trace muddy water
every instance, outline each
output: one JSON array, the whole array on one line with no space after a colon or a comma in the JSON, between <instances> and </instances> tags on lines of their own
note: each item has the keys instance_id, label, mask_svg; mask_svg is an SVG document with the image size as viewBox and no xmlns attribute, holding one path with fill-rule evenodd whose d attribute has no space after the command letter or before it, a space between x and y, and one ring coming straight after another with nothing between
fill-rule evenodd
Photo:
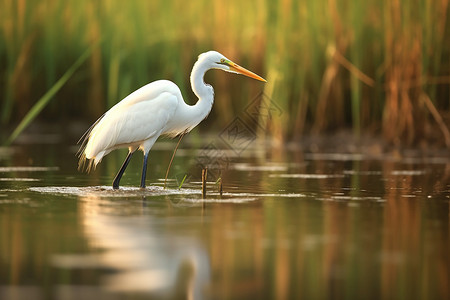
<instances>
[{"instance_id":1,"label":"muddy water","mask_svg":"<svg viewBox=\"0 0 450 300\"><path fill-rule=\"evenodd\" d=\"M221 148L180 149L170 172L167 189L162 186L173 143L162 143L152 152L146 190L139 190L141 157L133 159L122 181L123 187L116 192L109 186L126 153L120 151L109 155L94 173L88 175L76 171L75 147L36 143L0 150L0 299L185 299L404 299L449 299L449 231L450 159L446 156L389 155L369 156L363 153L349 153L248 149L237 154ZM210 167L206 198L201 198L201 165ZM219 194L218 177L223 181L223 193Z\"/></svg>"}]
</instances>

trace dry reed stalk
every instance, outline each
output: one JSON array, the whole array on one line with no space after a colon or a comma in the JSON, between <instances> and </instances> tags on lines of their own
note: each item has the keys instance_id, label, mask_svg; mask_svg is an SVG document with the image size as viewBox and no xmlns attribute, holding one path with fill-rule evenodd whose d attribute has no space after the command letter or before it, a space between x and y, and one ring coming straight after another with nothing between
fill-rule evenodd
<instances>
[{"instance_id":1,"label":"dry reed stalk","mask_svg":"<svg viewBox=\"0 0 450 300\"><path fill-rule=\"evenodd\" d=\"M91 101L91 105L88 113L91 114L92 118L98 118L98 116L102 115L105 109L104 84L102 69L103 58L104 54L101 47L94 49L89 61L90 75L89 98L95 101ZM102 39L99 21L95 16L96 8L92 2L88 2L86 8L86 16L89 24L88 41L89 44L93 44Z\"/></svg>"},{"instance_id":2,"label":"dry reed stalk","mask_svg":"<svg viewBox=\"0 0 450 300\"><path fill-rule=\"evenodd\" d=\"M404 22L411 22L403 17L399 1L393 1L388 8L388 21L392 22L386 25L386 50L388 62L386 78L387 82L386 101L384 109L383 130L385 138L389 141L397 143L403 140L408 144L412 144L420 134L425 122L424 118L423 109L421 105L423 102L419 100L422 93L422 83L415 86L408 84L411 82L421 82L422 60L421 36L418 32L420 28L410 24L405 28Z\"/></svg>"},{"instance_id":3,"label":"dry reed stalk","mask_svg":"<svg viewBox=\"0 0 450 300\"><path fill-rule=\"evenodd\" d=\"M316 106L315 121L312 130L313 133L317 134L327 127L329 118L322 117L326 114L327 109L332 102L342 102L340 101L333 101L334 95L332 96L334 84L339 81L339 64L335 58L333 57L339 52L345 53L348 45L347 39L337 5L336 0L328 0L328 9L330 13L332 22L334 26L334 40L335 46L328 46L328 53L332 58L329 62L324 72L318 94L318 100ZM330 115L337 115L336 112ZM333 111L335 106L333 105Z\"/></svg>"},{"instance_id":4,"label":"dry reed stalk","mask_svg":"<svg viewBox=\"0 0 450 300\"><path fill-rule=\"evenodd\" d=\"M207 184L207 168L203 168L205 169L202 169L202 198L204 199L206 198Z\"/></svg>"},{"instance_id":5,"label":"dry reed stalk","mask_svg":"<svg viewBox=\"0 0 450 300\"><path fill-rule=\"evenodd\" d=\"M221 197L223 193L223 181L221 176L218 180L218 191L220 195Z\"/></svg>"},{"instance_id":6,"label":"dry reed stalk","mask_svg":"<svg viewBox=\"0 0 450 300\"><path fill-rule=\"evenodd\" d=\"M422 101L423 101L438 125L443 134L446 146L450 149L450 132L442 117L439 112L434 105L429 96L424 93L421 96Z\"/></svg>"}]
</instances>

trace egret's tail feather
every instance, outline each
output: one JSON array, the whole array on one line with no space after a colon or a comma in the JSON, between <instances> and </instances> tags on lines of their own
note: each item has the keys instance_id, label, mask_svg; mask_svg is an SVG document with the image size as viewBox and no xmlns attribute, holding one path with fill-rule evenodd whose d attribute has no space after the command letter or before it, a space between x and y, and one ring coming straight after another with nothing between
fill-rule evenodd
<instances>
[{"instance_id":1,"label":"egret's tail feather","mask_svg":"<svg viewBox=\"0 0 450 300\"><path fill-rule=\"evenodd\" d=\"M94 170L97 164L95 157L91 159L86 158L86 156L85 151L91 135L91 133L94 128L100 121L105 115L107 113L105 113L98 119L97 119L95 123L91 125L89 129L84 133L78 141L77 144L81 144L79 149L76 155L79 157L78 170L83 171L84 169L89 173L93 168Z\"/></svg>"},{"instance_id":2,"label":"egret's tail feather","mask_svg":"<svg viewBox=\"0 0 450 300\"><path fill-rule=\"evenodd\" d=\"M94 162L96 161L95 158L90 159L86 158L86 156L84 153L80 155L80 158L78 164L78 170L81 171L86 171L88 174L91 170L95 170L97 164Z\"/></svg>"}]
</instances>

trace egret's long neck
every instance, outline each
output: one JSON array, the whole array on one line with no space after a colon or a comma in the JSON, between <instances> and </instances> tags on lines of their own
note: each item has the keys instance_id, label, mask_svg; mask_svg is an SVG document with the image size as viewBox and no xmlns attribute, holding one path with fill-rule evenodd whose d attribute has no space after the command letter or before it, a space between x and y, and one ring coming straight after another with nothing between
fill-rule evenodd
<instances>
[{"instance_id":1,"label":"egret's long neck","mask_svg":"<svg viewBox=\"0 0 450 300\"><path fill-rule=\"evenodd\" d=\"M191 74L190 80L192 89L195 94L199 99L197 103L191 107L191 112L194 116L193 117L199 119L198 122L202 121L209 113L211 111L214 100L214 91L211 85L206 84L204 81L204 76L206 72L210 69L210 66L206 65L200 61L197 61L194 65Z\"/></svg>"}]
</instances>

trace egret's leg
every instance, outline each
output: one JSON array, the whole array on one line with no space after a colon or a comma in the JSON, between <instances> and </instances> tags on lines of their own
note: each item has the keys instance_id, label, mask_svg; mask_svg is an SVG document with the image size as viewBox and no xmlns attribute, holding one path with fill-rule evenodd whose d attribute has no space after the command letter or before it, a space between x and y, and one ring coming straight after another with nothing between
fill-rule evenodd
<instances>
[{"instance_id":1,"label":"egret's leg","mask_svg":"<svg viewBox=\"0 0 450 300\"><path fill-rule=\"evenodd\" d=\"M113 184L113 189L118 189L119 187L119 183L124 172L131 158L135 151L130 151L127 156L122 166L114 179Z\"/></svg>"},{"instance_id":2,"label":"egret's leg","mask_svg":"<svg viewBox=\"0 0 450 300\"><path fill-rule=\"evenodd\" d=\"M147 165L149 152L148 151L145 155L144 153L143 167L142 172L141 183L140 187L141 189L145 188L146 185L145 184L146 175L147 169Z\"/></svg>"}]
</instances>

